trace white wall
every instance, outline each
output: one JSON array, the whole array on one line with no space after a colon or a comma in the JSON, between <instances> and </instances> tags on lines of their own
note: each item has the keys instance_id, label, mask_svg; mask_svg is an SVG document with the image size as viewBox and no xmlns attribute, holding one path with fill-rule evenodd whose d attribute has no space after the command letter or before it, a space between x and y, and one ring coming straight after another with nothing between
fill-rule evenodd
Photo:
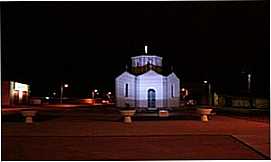
<instances>
[{"instance_id":1,"label":"white wall","mask_svg":"<svg viewBox=\"0 0 271 162\"><path fill-rule=\"evenodd\" d=\"M156 107L163 107L163 99L164 101L163 94L163 76L151 70L148 72L138 76L137 79L138 85L137 92L138 106L141 107L148 107L148 90L150 89L154 89L155 91L156 103Z\"/></svg>"},{"instance_id":2,"label":"white wall","mask_svg":"<svg viewBox=\"0 0 271 162\"><path fill-rule=\"evenodd\" d=\"M118 76L115 81L116 97L116 103L117 107L125 107L126 102L127 103L131 106L129 107L134 107L135 105L135 76L127 72L125 72ZM128 85L128 97L125 97L125 87L127 83Z\"/></svg>"},{"instance_id":3,"label":"white wall","mask_svg":"<svg viewBox=\"0 0 271 162\"><path fill-rule=\"evenodd\" d=\"M180 91L180 82L177 76L173 73L166 77L159 74L152 70L149 71L137 77L127 72L125 72L116 78L116 99L117 97L116 103L117 107L125 107L125 103L128 103L132 107L143 107L148 108L148 89L155 89L156 104L156 108L167 107L179 107ZM128 97L125 97L125 85L128 84ZM171 92L171 84L174 88L173 93L173 98Z\"/></svg>"},{"instance_id":4,"label":"white wall","mask_svg":"<svg viewBox=\"0 0 271 162\"><path fill-rule=\"evenodd\" d=\"M168 107L179 107L180 95L180 82L177 76L173 73L171 73L168 77L167 87L168 91L167 90L168 100ZM173 98L172 95L172 90L171 86L173 86Z\"/></svg>"},{"instance_id":5,"label":"white wall","mask_svg":"<svg viewBox=\"0 0 271 162\"><path fill-rule=\"evenodd\" d=\"M168 93L168 77L163 77L163 93L164 91L163 96L164 100L163 105L163 107L168 107L168 96L169 98Z\"/></svg>"},{"instance_id":6,"label":"white wall","mask_svg":"<svg viewBox=\"0 0 271 162\"><path fill-rule=\"evenodd\" d=\"M138 56L130 58L132 59L132 67L133 67L137 66L138 63L138 66L142 66L147 65L149 61L152 65L161 66L162 66L162 57L160 57L152 55L141 55L143 56Z\"/></svg>"}]
</instances>

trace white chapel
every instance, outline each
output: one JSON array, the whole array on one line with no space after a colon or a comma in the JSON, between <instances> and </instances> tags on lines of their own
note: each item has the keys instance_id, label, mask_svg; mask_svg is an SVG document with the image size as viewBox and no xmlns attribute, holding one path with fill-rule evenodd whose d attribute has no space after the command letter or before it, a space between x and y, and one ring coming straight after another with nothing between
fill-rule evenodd
<instances>
[{"instance_id":1,"label":"white chapel","mask_svg":"<svg viewBox=\"0 0 271 162\"><path fill-rule=\"evenodd\" d=\"M149 55L147 51L147 46L145 46L145 54L139 56L131 57L132 63L131 72L125 71L115 79L116 99L116 106L119 107L126 107L126 106L139 108L143 108L149 110L155 110L161 108L170 108L179 106L180 92L179 94L180 86L180 82L178 78L173 71L167 75L162 75L162 57L157 56L153 55Z\"/></svg>"}]
</instances>

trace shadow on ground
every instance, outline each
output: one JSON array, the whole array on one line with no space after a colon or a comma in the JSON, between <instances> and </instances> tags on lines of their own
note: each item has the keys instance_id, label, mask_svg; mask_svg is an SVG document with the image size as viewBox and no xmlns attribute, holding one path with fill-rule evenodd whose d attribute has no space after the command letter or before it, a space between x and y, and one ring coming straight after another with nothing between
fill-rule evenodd
<instances>
[{"instance_id":1,"label":"shadow on ground","mask_svg":"<svg viewBox=\"0 0 271 162\"><path fill-rule=\"evenodd\" d=\"M2 115L1 120L3 122L25 122L25 117L24 117L20 114L17 113L17 114ZM46 114L48 115L44 114L37 114L34 118L33 116L33 121L36 122L42 122L55 119L62 117L59 115L52 115Z\"/></svg>"}]
</instances>

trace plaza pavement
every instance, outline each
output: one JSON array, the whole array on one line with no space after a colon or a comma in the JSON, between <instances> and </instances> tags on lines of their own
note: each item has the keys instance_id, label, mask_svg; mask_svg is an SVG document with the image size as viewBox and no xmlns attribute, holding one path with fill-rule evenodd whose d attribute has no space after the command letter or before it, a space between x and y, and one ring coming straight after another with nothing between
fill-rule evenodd
<instances>
[{"instance_id":1,"label":"plaza pavement","mask_svg":"<svg viewBox=\"0 0 271 162\"><path fill-rule=\"evenodd\" d=\"M196 159L270 159L270 123L252 121L217 115L206 124L195 118L174 120L137 120L130 124L125 124L121 122L121 117L117 112L113 111L109 113L102 111L92 112L87 109L82 109L77 111L64 111L53 117L39 121L33 124L26 124L22 122L11 122L13 121L2 122L2 160L171 160ZM46 112L49 116L55 114L54 112Z\"/></svg>"}]
</instances>

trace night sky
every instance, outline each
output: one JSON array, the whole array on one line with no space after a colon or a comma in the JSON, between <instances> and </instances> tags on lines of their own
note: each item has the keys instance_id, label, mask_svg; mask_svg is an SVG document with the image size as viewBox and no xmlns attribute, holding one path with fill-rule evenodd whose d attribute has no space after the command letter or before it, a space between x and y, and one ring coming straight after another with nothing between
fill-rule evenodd
<instances>
[{"instance_id":1,"label":"night sky","mask_svg":"<svg viewBox=\"0 0 271 162\"><path fill-rule=\"evenodd\" d=\"M270 72L269 59L269 4L263 1L257 2L119 2L30 2L1 2L1 27L2 45L1 68L2 80L15 80L30 83L32 96L47 96L54 91L59 92L61 79L69 84L66 94L75 97L84 97L90 94L91 89L95 88L110 91L114 91L115 78L125 70L125 64L130 65L130 57L143 54L145 44L149 45L149 53L163 57L163 63L166 69L170 69L171 64L182 83L202 82L204 80L211 80L216 90L224 93L237 94L245 91L247 84L245 72L252 72L252 91L258 96L269 96L269 78Z\"/></svg>"}]
</instances>

